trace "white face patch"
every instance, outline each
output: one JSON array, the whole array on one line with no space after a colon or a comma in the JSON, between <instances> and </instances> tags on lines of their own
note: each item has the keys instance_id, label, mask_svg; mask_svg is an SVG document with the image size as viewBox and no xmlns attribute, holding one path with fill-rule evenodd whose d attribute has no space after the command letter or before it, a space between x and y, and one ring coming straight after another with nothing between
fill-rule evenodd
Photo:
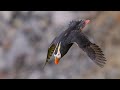
<instances>
[{"instance_id":1,"label":"white face patch","mask_svg":"<svg viewBox=\"0 0 120 90\"><path fill-rule=\"evenodd\" d=\"M55 53L57 46L58 48L58 42L55 48L54 53Z\"/></svg>"},{"instance_id":2,"label":"white face patch","mask_svg":"<svg viewBox=\"0 0 120 90\"><path fill-rule=\"evenodd\" d=\"M61 47L61 43L60 41L58 48L56 56L54 53L54 57L61 58L60 47Z\"/></svg>"},{"instance_id":3,"label":"white face patch","mask_svg":"<svg viewBox=\"0 0 120 90\"><path fill-rule=\"evenodd\" d=\"M75 41L74 44L78 46L78 45Z\"/></svg>"}]
</instances>

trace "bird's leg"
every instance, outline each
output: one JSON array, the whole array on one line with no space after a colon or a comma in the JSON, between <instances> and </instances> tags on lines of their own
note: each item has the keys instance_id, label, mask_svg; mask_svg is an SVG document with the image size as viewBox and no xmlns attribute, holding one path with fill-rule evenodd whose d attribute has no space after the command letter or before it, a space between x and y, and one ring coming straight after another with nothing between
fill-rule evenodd
<instances>
[{"instance_id":1,"label":"bird's leg","mask_svg":"<svg viewBox=\"0 0 120 90\"><path fill-rule=\"evenodd\" d=\"M85 24L88 24L90 21L91 20L85 20Z\"/></svg>"}]
</instances>

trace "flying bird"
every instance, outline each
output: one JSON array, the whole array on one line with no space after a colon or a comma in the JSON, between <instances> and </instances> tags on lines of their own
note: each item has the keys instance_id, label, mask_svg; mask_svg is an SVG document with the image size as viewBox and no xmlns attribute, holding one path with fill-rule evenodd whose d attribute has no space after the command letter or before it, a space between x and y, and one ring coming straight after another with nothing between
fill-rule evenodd
<instances>
[{"instance_id":1,"label":"flying bird","mask_svg":"<svg viewBox=\"0 0 120 90\"><path fill-rule=\"evenodd\" d=\"M72 21L71 21L68 26L69 27L58 36L56 37L55 38L50 45L48 49L46 61L43 67L44 68L45 66L49 61L52 55L54 55L55 60L54 61L55 64L58 64L61 58L66 54L73 44L77 44L79 47L80 48L85 52L92 61L94 61L94 64L95 62L98 66L103 67L106 62L106 58L105 58L103 53L101 49L100 50L99 46L94 43L91 42L82 32L82 31L86 25L91 21L89 20L81 20L75 21L76 20Z\"/></svg>"}]
</instances>

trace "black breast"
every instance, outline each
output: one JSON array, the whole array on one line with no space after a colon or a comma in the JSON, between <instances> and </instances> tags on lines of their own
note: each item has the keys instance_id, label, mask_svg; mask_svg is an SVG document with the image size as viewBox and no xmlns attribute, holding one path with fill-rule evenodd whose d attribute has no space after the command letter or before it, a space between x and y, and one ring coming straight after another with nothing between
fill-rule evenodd
<instances>
[{"instance_id":1,"label":"black breast","mask_svg":"<svg viewBox=\"0 0 120 90\"><path fill-rule=\"evenodd\" d=\"M61 54L61 58L68 52L70 48L73 44L72 42L71 44L69 44L62 46L60 50Z\"/></svg>"},{"instance_id":2,"label":"black breast","mask_svg":"<svg viewBox=\"0 0 120 90\"><path fill-rule=\"evenodd\" d=\"M61 41L61 46L60 50L61 54L61 58L65 55L73 44L72 42L70 45L69 40L66 39L69 37L69 36L72 30L68 30L64 31L59 35L57 40L59 45ZM58 46L55 51L55 54L57 54Z\"/></svg>"}]
</instances>

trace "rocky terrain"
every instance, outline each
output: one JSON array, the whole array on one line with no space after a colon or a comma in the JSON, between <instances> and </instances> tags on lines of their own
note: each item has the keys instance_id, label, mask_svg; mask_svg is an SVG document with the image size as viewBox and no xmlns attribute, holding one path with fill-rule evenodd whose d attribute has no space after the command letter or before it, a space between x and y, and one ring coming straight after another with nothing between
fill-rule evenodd
<instances>
[{"instance_id":1,"label":"rocky terrain","mask_svg":"<svg viewBox=\"0 0 120 90\"><path fill-rule=\"evenodd\" d=\"M0 78L3 79L5 78L10 79L65 79L107 79L120 78L120 70L119 72L120 66L120 12L114 11L0 11ZM45 63L47 52L48 47L51 42L55 37L57 35L67 28L68 25L71 20L77 20L80 19L90 19L91 23L87 25L83 31L89 38L91 42L93 42L100 46L100 47L103 51L107 60L107 62L103 69L99 67L80 49L75 45L73 45L67 54L63 57L58 65L55 65L53 61L54 57L51 58L51 62L47 64L44 70L42 68L43 64Z\"/></svg>"}]
</instances>

